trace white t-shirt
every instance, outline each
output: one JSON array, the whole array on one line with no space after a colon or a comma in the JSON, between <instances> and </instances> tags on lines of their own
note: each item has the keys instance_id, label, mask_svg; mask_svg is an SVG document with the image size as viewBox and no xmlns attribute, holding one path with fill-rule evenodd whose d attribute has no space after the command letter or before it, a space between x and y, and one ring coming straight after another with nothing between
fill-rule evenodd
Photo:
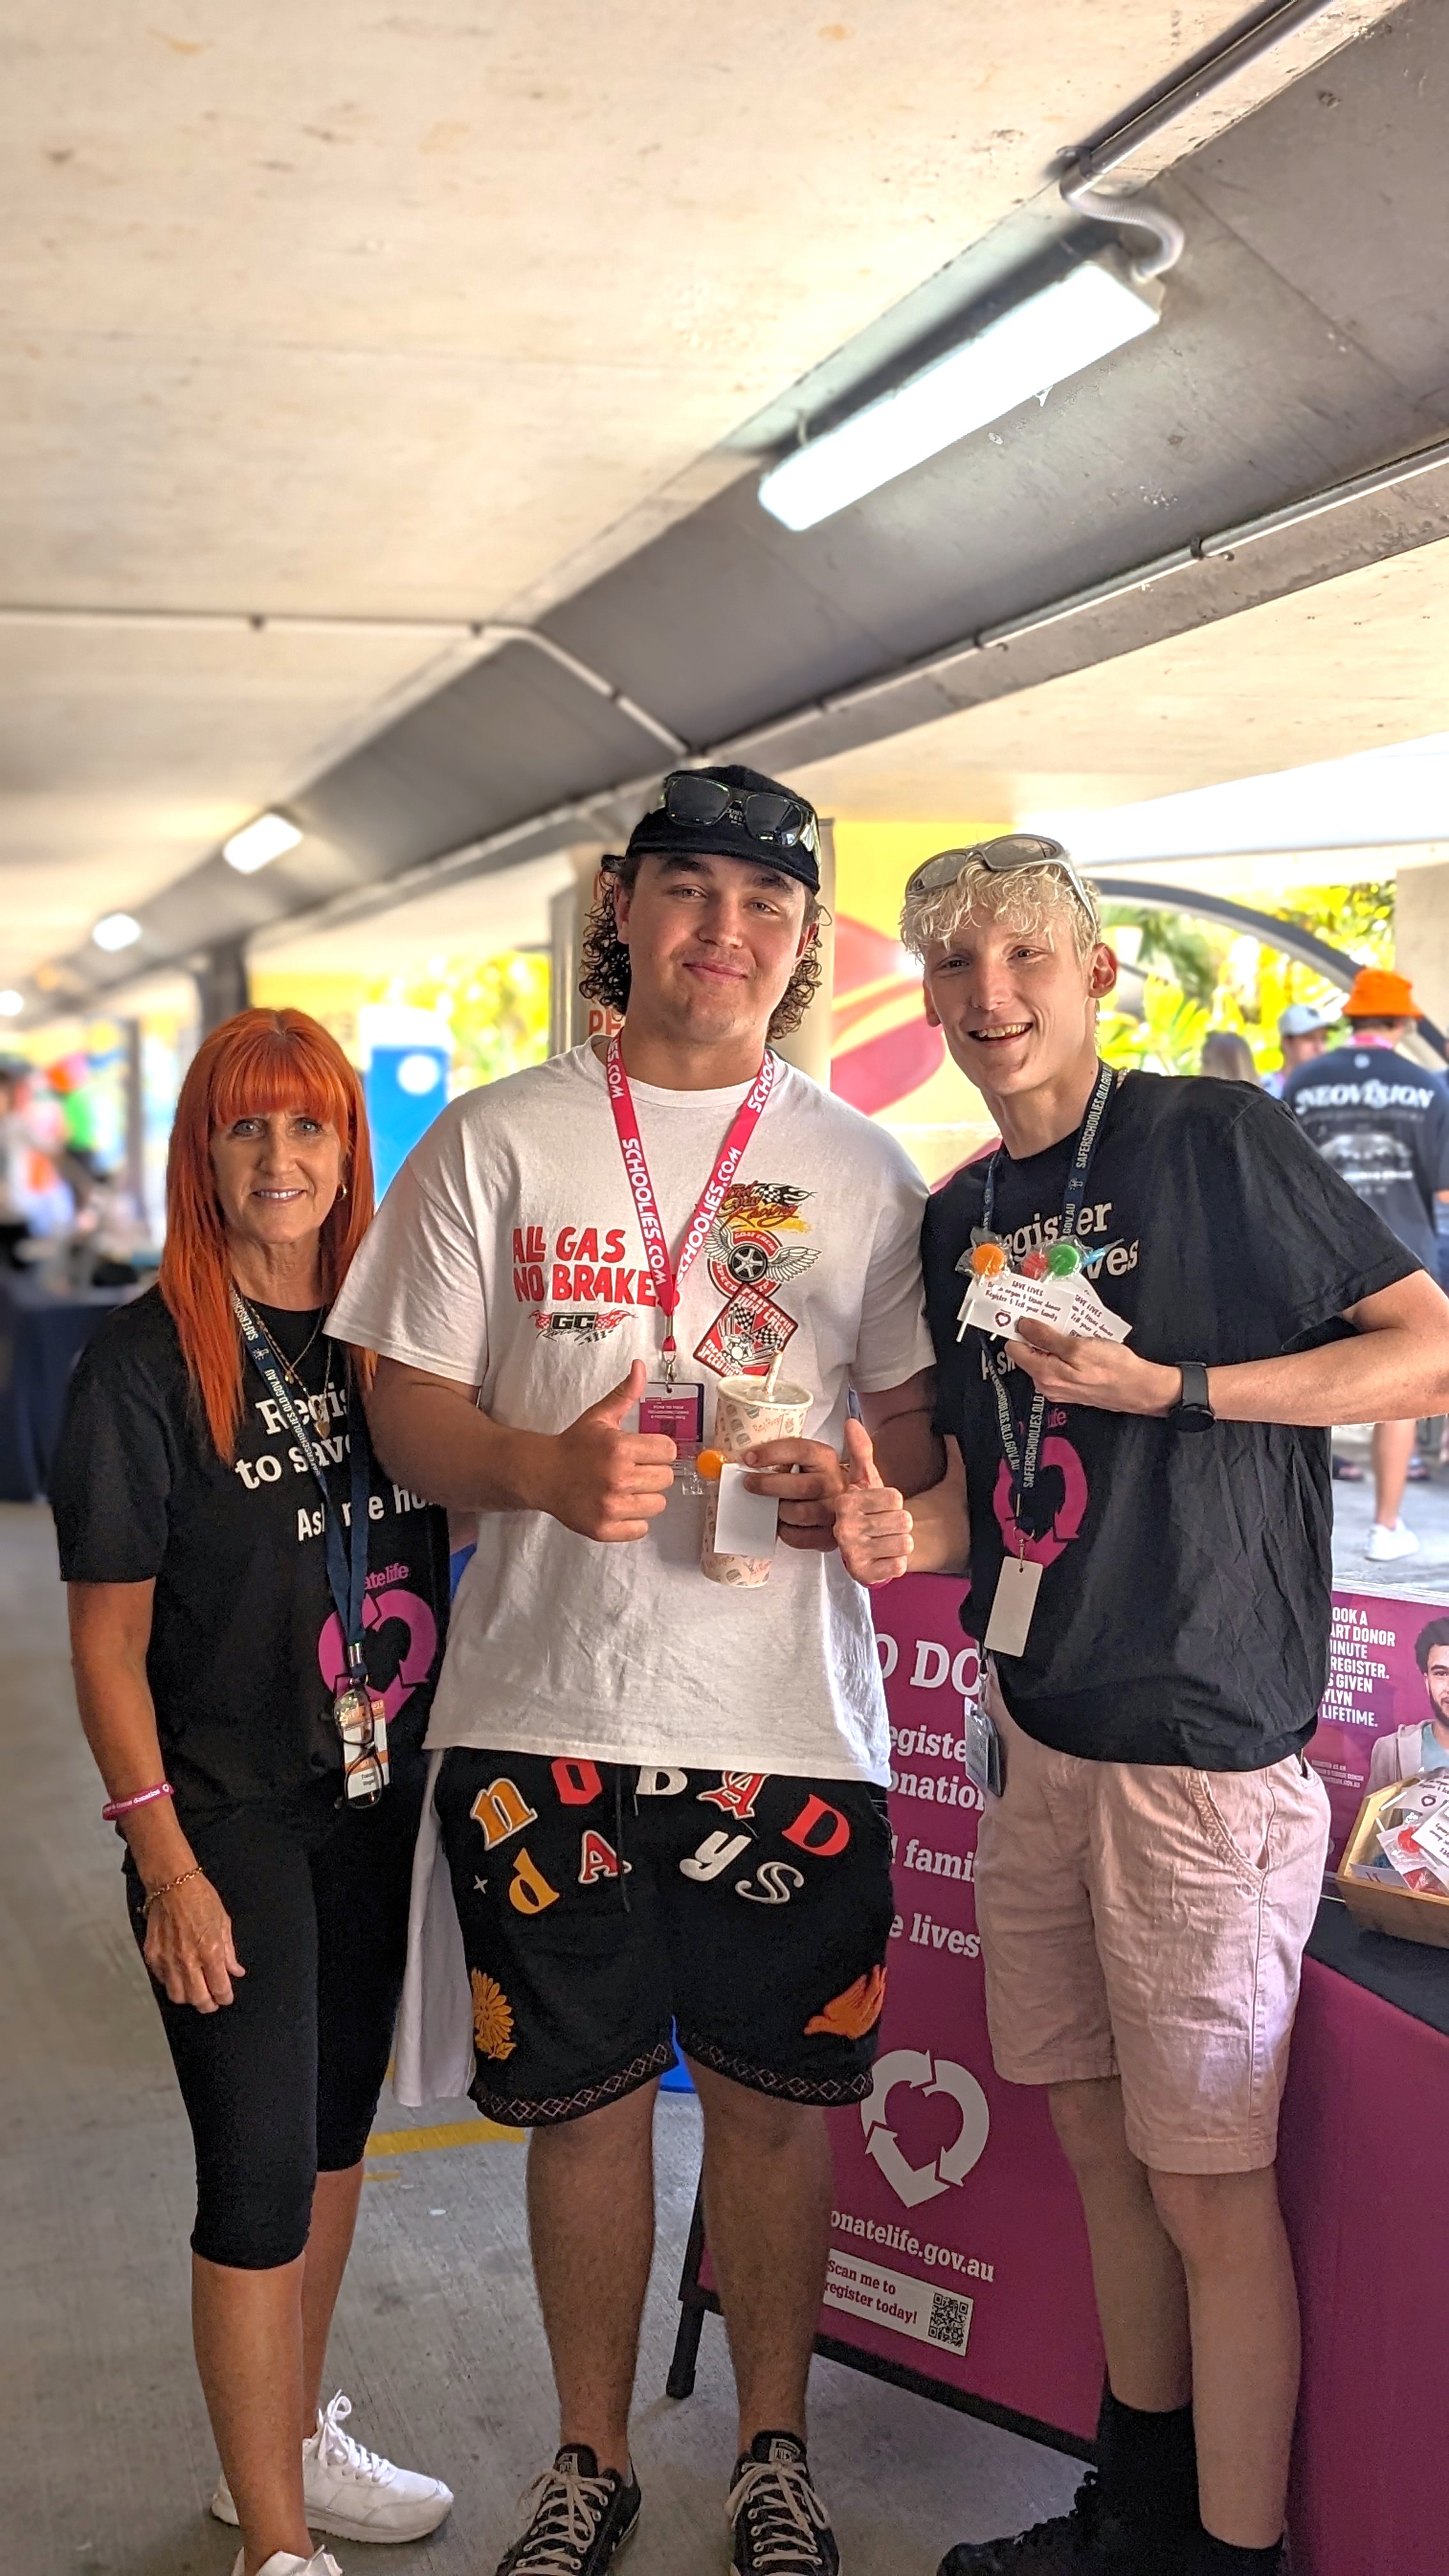
<instances>
[{"instance_id":1,"label":"white t-shirt","mask_svg":"<svg viewBox=\"0 0 1449 2576\"><path fill-rule=\"evenodd\" d=\"M699 1571L703 1504L678 1474L667 1509L638 1543L595 1543L540 1512L486 1512L458 1593L426 1743L886 1782L889 1772L887 1722L868 1597L833 1555L777 1547L766 1586L720 1586ZM588 1045L456 1100L434 1123L393 1183L329 1320L328 1331L398 1361L481 1389L481 1406L502 1424L558 1433L623 1379L636 1356L657 1376L663 1329L598 1058ZM785 1064L683 1293L676 1321L680 1375L704 1382L707 1438L718 1382L769 1355L758 1334L787 1338L781 1374L815 1394L806 1434L840 1446L848 1392L890 1389L931 1364L917 1246L926 1186L889 1135ZM651 1179L671 1251L678 1248L747 1085L698 1093L632 1084Z\"/></svg>"}]
</instances>

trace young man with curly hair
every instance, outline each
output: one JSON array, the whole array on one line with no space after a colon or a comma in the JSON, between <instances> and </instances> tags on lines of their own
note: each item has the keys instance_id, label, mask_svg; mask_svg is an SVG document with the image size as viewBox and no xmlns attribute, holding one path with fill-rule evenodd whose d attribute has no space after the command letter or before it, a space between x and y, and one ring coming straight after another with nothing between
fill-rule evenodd
<instances>
[{"instance_id":1,"label":"young man with curly hair","mask_svg":"<svg viewBox=\"0 0 1449 2576\"><path fill-rule=\"evenodd\" d=\"M453 1103L396 1180L330 1328L380 1353L372 1414L380 1455L407 1486L479 1515L479 1547L459 1590L429 1743L436 1761L419 1865L422 1894L454 1903L472 1992L471 2090L483 2111L533 2130L528 2194L535 2268L561 2405L561 2445L499 2576L602 2576L638 2519L628 2414L653 2240L651 2120L676 2027L703 2107L705 2214L739 2388L739 2455L728 2503L740 2576L834 2576L839 2556L805 2453L805 2383L823 2287L831 2188L824 2110L867 2091L893 1914L885 1805L890 1743L868 1604L832 1549L842 1433L852 1390L895 1484L911 1491L934 1473L918 1241L925 1188L892 1139L769 1051L795 1025L817 983L818 825L806 800L747 768L674 773L605 875L585 944L584 992L624 1013L622 1038L586 1046ZM700 1568L704 1489L692 1466L724 1379L765 1372L776 1357L809 1398L808 1436L755 1450L754 1489L777 1497L782 1540L762 1586L708 1580Z\"/></svg>"}]
</instances>

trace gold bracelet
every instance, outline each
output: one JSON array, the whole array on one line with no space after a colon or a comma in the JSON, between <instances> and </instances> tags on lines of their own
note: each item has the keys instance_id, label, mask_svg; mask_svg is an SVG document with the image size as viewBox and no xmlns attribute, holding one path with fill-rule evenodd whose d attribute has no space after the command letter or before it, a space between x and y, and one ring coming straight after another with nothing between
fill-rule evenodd
<instances>
[{"instance_id":1,"label":"gold bracelet","mask_svg":"<svg viewBox=\"0 0 1449 2576\"><path fill-rule=\"evenodd\" d=\"M166 1896L196 1877L204 1874L202 1865L197 1864L171 1881L163 1884L150 1892L145 1899L144 1912L148 1918L152 1906L161 1898Z\"/></svg>"}]
</instances>

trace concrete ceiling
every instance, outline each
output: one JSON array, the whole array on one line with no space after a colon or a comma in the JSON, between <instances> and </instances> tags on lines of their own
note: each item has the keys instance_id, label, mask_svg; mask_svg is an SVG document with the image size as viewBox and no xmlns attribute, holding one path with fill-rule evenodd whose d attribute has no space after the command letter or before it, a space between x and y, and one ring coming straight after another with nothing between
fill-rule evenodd
<instances>
[{"instance_id":1,"label":"concrete ceiling","mask_svg":"<svg viewBox=\"0 0 1449 2576\"><path fill-rule=\"evenodd\" d=\"M270 974L379 976L418 972L434 958L483 957L516 948L543 946L548 942L550 898L576 885L576 871L570 855L560 851L490 878L476 878L332 929L282 923L253 942L250 953L253 968Z\"/></svg>"},{"instance_id":2,"label":"concrete ceiling","mask_svg":"<svg viewBox=\"0 0 1449 2576\"><path fill-rule=\"evenodd\" d=\"M1225 0L1035 1L1029 11L943 14L938 0L864 0L844 15L759 0L719 12L674 0L558 0L546 10L495 0L363 10L336 0L281 14L257 0L186 0L180 8L26 0L10 15L0 119L0 606L444 618L538 611L740 472L740 457L716 452L734 428L1039 188L1053 156L1110 117L1232 17ZM0 975L76 943L100 909L143 901L260 805L287 796L333 756L338 725L385 721L387 692L437 653L434 637L59 634L10 636L0 668Z\"/></svg>"},{"instance_id":3,"label":"concrete ceiling","mask_svg":"<svg viewBox=\"0 0 1449 2576\"><path fill-rule=\"evenodd\" d=\"M0 969L8 976L83 939L97 914L121 904L134 908L180 875L257 806L262 779L269 795L285 794L354 737L360 708L378 719L394 692L444 673L452 656L414 638L365 630L322 637L279 629L244 636L184 627L123 631L7 628L0 622Z\"/></svg>"},{"instance_id":4,"label":"concrete ceiling","mask_svg":"<svg viewBox=\"0 0 1449 2576\"><path fill-rule=\"evenodd\" d=\"M1449 617L1449 538L1299 591L805 768L799 780L824 811L867 819L947 817L954 813L1044 816L1074 807L1111 807L1336 758L1347 752L1434 735L1446 725Z\"/></svg>"}]
</instances>

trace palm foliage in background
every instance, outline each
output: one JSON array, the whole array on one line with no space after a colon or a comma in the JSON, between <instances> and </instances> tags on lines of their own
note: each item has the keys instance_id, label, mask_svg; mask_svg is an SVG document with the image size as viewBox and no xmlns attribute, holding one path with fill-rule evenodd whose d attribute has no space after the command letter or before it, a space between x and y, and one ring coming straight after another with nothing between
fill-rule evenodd
<instances>
[{"instance_id":1,"label":"palm foliage in background","mask_svg":"<svg viewBox=\"0 0 1449 2576\"><path fill-rule=\"evenodd\" d=\"M1245 1036L1261 1073L1280 1064L1277 1018L1290 1003L1307 1003L1327 1015L1340 1009L1346 988L1291 960L1267 942L1194 922L1191 917L1118 902L1103 906L1107 935L1142 976L1141 1010L1104 1010L1098 1034L1101 1053L1111 1062L1170 1073L1197 1072L1204 1038L1210 1029L1230 1029ZM1394 889L1391 882L1297 889L1272 905L1275 914L1343 950L1357 963L1393 964Z\"/></svg>"}]
</instances>

